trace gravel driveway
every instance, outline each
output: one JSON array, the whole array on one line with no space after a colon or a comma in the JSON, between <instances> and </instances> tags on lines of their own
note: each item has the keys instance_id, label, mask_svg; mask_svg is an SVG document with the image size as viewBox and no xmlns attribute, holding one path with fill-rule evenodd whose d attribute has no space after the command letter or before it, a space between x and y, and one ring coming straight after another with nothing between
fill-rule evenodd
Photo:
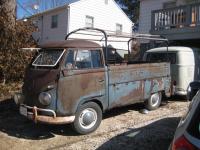
<instances>
[{"instance_id":1,"label":"gravel driveway","mask_svg":"<svg viewBox=\"0 0 200 150\"><path fill-rule=\"evenodd\" d=\"M65 149L92 150L96 149L101 150L112 150L121 149L126 150L130 149L141 150L167 150L168 147L173 137L174 132L181 117L185 112L189 103L176 99L164 103L159 109L158 109L147 114L142 114L138 111L144 107L142 104L137 104L126 107L115 109L104 114L104 118L99 128L92 134L81 136L76 134L72 129L70 125L64 125L58 126L38 124L37 125L18 114L18 111L12 100L8 100L0 102L0 149L4 150L5 149L29 149Z\"/></svg>"}]
</instances>

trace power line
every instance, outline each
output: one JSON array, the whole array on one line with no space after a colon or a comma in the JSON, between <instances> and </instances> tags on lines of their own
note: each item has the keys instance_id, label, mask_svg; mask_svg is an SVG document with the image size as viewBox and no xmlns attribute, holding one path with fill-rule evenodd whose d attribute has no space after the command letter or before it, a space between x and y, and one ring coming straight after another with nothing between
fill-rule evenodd
<instances>
[{"instance_id":1,"label":"power line","mask_svg":"<svg viewBox=\"0 0 200 150\"><path fill-rule=\"evenodd\" d=\"M28 8L27 10L23 5L18 2L20 1L17 1L17 5L20 7L26 12L31 15L33 15L33 12L32 14L29 10L28 12Z\"/></svg>"}]
</instances>

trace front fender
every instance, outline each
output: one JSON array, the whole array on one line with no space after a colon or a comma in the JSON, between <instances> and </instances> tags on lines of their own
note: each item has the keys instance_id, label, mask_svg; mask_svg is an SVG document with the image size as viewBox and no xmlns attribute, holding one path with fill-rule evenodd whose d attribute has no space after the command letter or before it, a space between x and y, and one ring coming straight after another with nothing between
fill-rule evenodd
<instances>
[{"instance_id":1,"label":"front fender","mask_svg":"<svg viewBox=\"0 0 200 150\"><path fill-rule=\"evenodd\" d=\"M79 107L79 106L92 101L98 103L102 109L102 111L105 111L106 110L105 95L102 95L98 93L100 92L80 97L78 100L74 100L71 104L70 102L71 106L70 109L66 110L65 111L64 107L59 99L58 98L57 105L57 113L62 116L70 115L74 115L78 109Z\"/></svg>"}]
</instances>

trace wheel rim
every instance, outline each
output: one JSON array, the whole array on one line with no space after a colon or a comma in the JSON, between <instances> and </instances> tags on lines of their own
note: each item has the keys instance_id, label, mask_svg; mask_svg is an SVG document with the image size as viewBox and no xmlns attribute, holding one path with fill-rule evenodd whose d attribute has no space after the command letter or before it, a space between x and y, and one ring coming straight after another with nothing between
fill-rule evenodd
<instances>
[{"instance_id":1,"label":"wheel rim","mask_svg":"<svg viewBox=\"0 0 200 150\"><path fill-rule=\"evenodd\" d=\"M97 120L97 112L92 108L86 108L88 109L84 109L81 113L79 117L79 122L81 127L85 129L89 129L91 128L96 124Z\"/></svg>"},{"instance_id":2,"label":"wheel rim","mask_svg":"<svg viewBox=\"0 0 200 150\"><path fill-rule=\"evenodd\" d=\"M160 100L160 96L159 93L156 93L152 95L151 98L151 103L153 107L157 106L158 105Z\"/></svg>"}]
</instances>

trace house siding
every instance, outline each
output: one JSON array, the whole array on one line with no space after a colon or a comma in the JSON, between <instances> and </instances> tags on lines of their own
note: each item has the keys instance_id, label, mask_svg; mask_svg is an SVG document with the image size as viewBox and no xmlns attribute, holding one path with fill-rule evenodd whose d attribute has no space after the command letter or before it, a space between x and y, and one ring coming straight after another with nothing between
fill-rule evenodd
<instances>
[{"instance_id":1,"label":"house siding","mask_svg":"<svg viewBox=\"0 0 200 150\"><path fill-rule=\"evenodd\" d=\"M54 9L35 17L40 20L38 24L39 32L35 33L34 34L35 39L39 39L40 44L48 41L57 40L64 40L66 35L70 32L76 29L86 27L86 16L94 17L93 18L94 23L93 27L102 29L108 31L112 31L112 35L116 33L116 28L117 24L122 25L122 33L125 34L132 35L132 22L121 9L114 0L109 0L107 5L104 0L81 0L72 3L65 7ZM108 45L117 49L121 49L128 50L127 42L109 42ZM51 17L54 15L59 15L58 20L58 27L51 29ZM99 41L103 37L86 36L74 34L70 38L78 38L89 39L98 38ZM129 39L120 38L116 39L113 38L109 40L127 41ZM120 51L121 56L124 56L124 53L128 53L128 51L124 52ZM98 43L104 46L104 41Z\"/></svg>"},{"instance_id":2,"label":"house siding","mask_svg":"<svg viewBox=\"0 0 200 150\"><path fill-rule=\"evenodd\" d=\"M118 23L123 25L123 32L127 33L131 33L132 27L132 23L122 11L118 8L113 0L108 0L108 4L106 5L104 1L105 0L81 0L81 1L74 3L73 2L70 6L70 28L69 30L71 31L81 27L85 27L85 20L86 16L90 16L94 17L94 27L99 28L106 30L108 30L115 31L116 27L117 22Z\"/></svg>"},{"instance_id":3,"label":"house siding","mask_svg":"<svg viewBox=\"0 0 200 150\"><path fill-rule=\"evenodd\" d=\"M43 16L36 17L32 20L37 21L38 21L37 27L38 25L39 32L37 32L33 33L33 37L39 41L39 44L44 43L48 41L59 40L64 40L67 33L68 27L68 10L66 7L59 10L53 11L52 11L48 13L41 15ZM58 24L57 28L51 28L51 19L53 15L58 15Z\"/></svg>"},{"instance_id":4,"label":"house siding","mask_svg":"<svg viewBox=\"0 0 200 150\"><path fill-rule=\"evenodd\" d=\"M69 32L78 28L85 27L85 20L86 16L90 16L94 18L94 27L110 31L113 31L115 34L116 28L116 24L121 24L123 29L122 30L123 33L128 33L130 36L132 33L132 23L124 13L119 7L113 0L108 0L108 4L106 5L104 0L81 0L81 1L74 3L73 2L70 6L70 21ZM110 42L107 44L117 49L126 49L126 51L128 47L126 42L122 43L118 42ZM74 37L82 38L81 37L81 35L76 36L75 34ZM125 40L123 39L119 39L118 37L118 40ZM104 45L103 41L101 44ZM123 53L120 54L123 55Z\"/></svg>"}]
</instances>

